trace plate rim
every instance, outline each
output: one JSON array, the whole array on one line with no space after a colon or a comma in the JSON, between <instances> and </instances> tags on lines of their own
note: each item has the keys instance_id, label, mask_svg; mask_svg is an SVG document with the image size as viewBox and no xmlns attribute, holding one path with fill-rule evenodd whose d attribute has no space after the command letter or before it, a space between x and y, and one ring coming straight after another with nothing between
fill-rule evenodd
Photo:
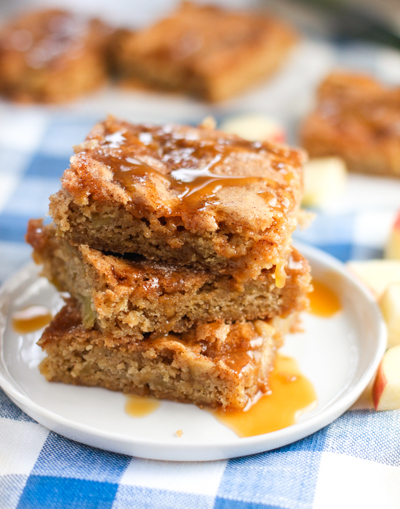
<instances>
[{"instance_id":1,"label":"plate rim","mask_svg":"<svg viewBox=\"0 0 400 509\"><path fill-rule=\"evenodd\" d=\"M234 443L229 442L218 445L214 443L187 443L183 441L171 443L144 438L122 437L117 432L101 430L90 425L74 421L40 405L21 392L7 379L0 364L0 386L15 404L36 421L57 433L79 442L114 452L132 455L149 459L171 460L171 451L174 457L173 461L207 461L226 459L264 452L293 443L323 428L345 412L359 397L374 375L386 349L387 339L387 330L378 306L371 292L338 260L331 255L313 246L295 241L293 245L306 257L310 257L338 272L358 290L370 307L374 322L377 326L376 350L369 362L369 366L350 390L335 398L320 412L303 421L283 429L266 434L243 438ZM0 304L25 273L41 270L33 262L29 262L4 282L0 288ZM0 320L0 359L7 370L3 349L5 323ZM144 446L158 451L143 454L140 450ZM112 441L112 446L99 444L98 440ZM203 454L207 448L215 448L214 454ZM77 438L77 432L84 436L85 442ZM17 384L11 374L7 371L6 375ZM123 452L124 445L133 452ZM49 426L44 420L53 424ZM271 442L273 446L267 446Z\"/></svg>"}]
</instances>

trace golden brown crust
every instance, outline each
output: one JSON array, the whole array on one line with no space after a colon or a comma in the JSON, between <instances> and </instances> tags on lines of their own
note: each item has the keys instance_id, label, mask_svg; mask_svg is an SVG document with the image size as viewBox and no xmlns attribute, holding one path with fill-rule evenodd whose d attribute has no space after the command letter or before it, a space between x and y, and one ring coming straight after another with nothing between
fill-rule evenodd
<instances>
[{"instance_id":1,"label":"golden brown crust","mask_svg":"<svg viewBox=\"0 0 400 509\"><path fill-rule=\"evenodd\" d=\"M219 101L236 94L272 73L279 67L297 38L293 30L285 24L276 19L261 13L239 12L225 10L218 7L188 2L183 2L176 12L158 22L149 28L135 32L126 31L117 41L114 53L117 68L124 78L139 79L150 85L166 89L183 91L211 101Z\"/></svg>"},{"instance_id":2,"label":"golden brown crust","mask_svg":"<svg viewBox=\"0 0 400 509\"><path fill-rule=\"evenodd\" d=\"M220 319L229 322L244 319L248 320L272 318L276 316L286 316L295 311L303 311L308 305L307 293L310 287L310 271L308 263L297 251L293 250L286 270L287 278L285 288L276 288L273 270L263 270L258 279L239 284L233 277L143 260L136 257L122 258L92 249L87 246L74 246L55 236L53 225L43 226L42 220L30 220L26 239L34 248L34 259L39 263L44 263L44 275L55 284L60 291L67 291L81 303L85 326L92 327L95 322L98 329L118 337L131 336L140 341L146 333L184 332L198 322L208 322Z\"/></svg>"},{"instance_id":3,"label":"golden brown crust","mask_svg":"<svg viewBox=\"0 0 400 509\"><path fill-rule=\"evenodd\" d=\"M95 126L85 142L77 148L77 154L71 158L71 167L63 174L63 190L51 197L50 212L61 235L78 244L87 244L97 249L122 253L135 252L150 258L204 268L233 275L239 280L255 279L264 268L285 264L289 254L291 233L296 226L302 187L302 153L292 149L267 143L255 143L211 129L171 125L158 126L130 124L111 118Z\"/></svg>"},{"instance_id":4,"label":"golden brown crust","mask_svg":"<svg viewBox=\"0 0 400 509\"><path fill-rule=\"evenodd\" d=\"M121 341L112 336L83 328L79 311L71 299L47 327L38 343L48 355L39 368L49 381L58 381L78 385L99 386L132 394L151 395L155 397L204 405L243 409L248 401L260 390L266 390L268 375L271 368L276 349L281 344L282 336L297 318L293 315L285 320L275 319L271 324L261 321L236 323L230 325L219 322L197 326L187 333L176 335L169 335L137 342Z\"/></svg>"},{"instance_id":5,"label":"golden brown crust","mask_svg":"<svg viewBox=\"0 0 400 509\"><path fill-rule=\"evenodd\" d=\"M345 160L350 170L365 173L373 173L400 177L400 132L398 128L400 121L400 88L387 88L369 76L358 74L335 72L328 76L319 87L316 110L304 121L301 132L302 143L311 157L338 156Z\"/></svg>"},{"instance_id":6,"label":"golden brown crust","mask_svg":"<svg viewBox=\"0 0 400 509\"><path fill-rule=\"evenodd\" d=\"M20 16L1 29L0 36L0 93L16 101L46 103L66 101L99 87L106 79L106 50L111 31L105 24L96 19L87 19L82 15L77 15L61 9L45 9Z\"/></svg>"}]
</instances>

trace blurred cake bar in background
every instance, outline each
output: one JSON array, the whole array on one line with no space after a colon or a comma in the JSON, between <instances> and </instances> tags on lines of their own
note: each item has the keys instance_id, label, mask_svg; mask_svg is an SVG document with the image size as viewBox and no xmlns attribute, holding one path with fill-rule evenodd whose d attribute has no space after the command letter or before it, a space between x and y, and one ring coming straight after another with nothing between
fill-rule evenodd
<instances>
[{"instance_id":1,"label":"blurred cake bar in background","mask_svg":"<svg viewBox=\"0 0 400 509\"><path fill-rule=\"evenodd\" d=\"M307 294L310 288L310 270L307 262L294 248L286 267L286 283L284 288L276 288L273 269L263 271L257 279L239 285L232 276L214 274L209 272L148 261L136 256L124 257L103 253L86 245L75 246L55 236L53 225L43 226L42 220L30 220L26 239L34 248L33 256L36 262L45 264L43 274L61 291L68 292L79 302L83 324L87 329L92 327L119 338L129 335L129 339L142 340L146 333L160 335L172 332L177 333L185 332L196 323L212 322L222 320L228 323L243 320L270 319L276 316L284 316L307 309L308 303Z\"/></svg>"},{"instance_id":2,"label":"blurred cake bar in background","mask_svg":"<svg viewBox=\"0 0 400 509\"><path fill-rule=\"evenodd\" d=\"M40 366L41 373L50 381L77 385L96 386L127 393L148 396L215 407L220 406L227 409L243 409L259 391L266 392L268 375L273 366L276 351L282 343L282 336L297 325L297 315L293 314L284 319L278 317L269 322L258 320L251 322L244 321L231 324L219 322L196 325L186 333L165 335L141 341L128 341L124 338L119 339L94 329L88 330L83 327L80 312L71 298L46 329L38 343L47 354Z\"/></svg>"},{"instance_id":3,"label":"blurred cake bar in background","mask_svg":"<svg viewBox=\"0 0 400 509\"><path fill-rule=\"evenodd\" d=\"M87 19L83 15L57 9L46 9L19 16L0 30L0 93L13 100L22 102L55 103L67 101L97 88L104 83L107 77L107 55L109 41L112 31L102 22L96 19Z\"/></svg>"},{"instance_id":4,"label":"blurred cake bar in background","mask_svg":"<svg viewBox=\"0 0 400 509\"><path fill-rule=\"evenodd\" d=\"M387 87L366 75L341 72L335 72L328 76L319 87L316 108L304 122L301 131L302 144L311 157L339 156L346 161L349 170L365 173L400 177L400 87Z\"/></svg>"},{"instance_id":5,"label":"blurred cake bar in background","mask_svg":"<svg viewBox=\"0 0 400 509\"><path fill-rule=\"evenodd\" d=\"M253 142L206 127L193 127L168 124L164 126L132 124L111 117L93 127L84 143L77 147L69 168L64 173L61 190L50 198L50 213L54 220L58 234L73 243L87 245L95 249L117 253L137 253L154 260L209 270L214 273L231 275L241 282L258 277L263 269L275 268L276 285L281 288L285 282L285 267L291 251L291 235L301 217L300 204L302 193L302 169L304 154L296 150L266 142Z\"/></svg>"},{"instance_id":6,"label":"blurred cake bar in background","mask_svg":"<svg viewBox=\"0 0 400 509\"><path fill-rule=\"evenodd\" d=\"M122 31L114 50L114 64L118 73L125 81L142 82L161 89L184 92L209 101L220 101L239 93L271 74L285 61L289 50L294 44L297 38L293 30L283 22L259 12L241 12L225 10L215 6L183 2L177 11L148 28L136 32Z\"/></svg>"}]
</instances>

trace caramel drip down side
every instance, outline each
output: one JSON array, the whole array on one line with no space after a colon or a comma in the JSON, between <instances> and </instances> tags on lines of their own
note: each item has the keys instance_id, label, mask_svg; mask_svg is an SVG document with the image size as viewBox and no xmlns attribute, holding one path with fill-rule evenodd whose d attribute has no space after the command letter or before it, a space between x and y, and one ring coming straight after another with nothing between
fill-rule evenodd
<instances>
[{"instance_id":1,"label":"caramel drip down side","mask_svg":"<svg viewBox=\"0 0 400 509\"><path fill-rule=\"evenodd\" d=\"M218 421L230 428L240 437L250 437L280 430L296 423L299 416L315 407L317 403L317 398L315 390L311 382L301 373L295 360L291 358L278 355L275 366L269 377L269 391L264 394L260 393L243 411L226 411L219 409L213 412Z\"/></svg>"},{"instance_id":2,"label":"caramel drip down side","mask_svg":"<svg viewBox=\"0 0 400 509\"><path fill-rule=\"evenodd\" d=\"M312 280L313 291L309 294L310 306L310 313L320 317L327 318L331 317L342 309L341 303L337 295L329 288L324 284L317 280Z\"/></svg>"}]
</instances>

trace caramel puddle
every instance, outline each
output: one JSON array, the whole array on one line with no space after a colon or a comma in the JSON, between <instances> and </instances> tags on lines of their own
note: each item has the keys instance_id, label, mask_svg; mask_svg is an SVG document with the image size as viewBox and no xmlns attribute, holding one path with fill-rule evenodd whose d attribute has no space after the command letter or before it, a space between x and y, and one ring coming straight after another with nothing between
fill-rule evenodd
<instances>
[{"instance_id":1,"label":"caramel puddle","mask_svg":"<svg viewBox=\"0 0 400 509\"><path fill-rule=\"evenodd\" d=\"M38 305L31 305L33 306L28 306L17 311L12 314L12 323L14 331L21 334L25 334L33 332L42 328L49 324L52 318L51 312L47 307Z\"/></svg>"},{"instance_id":2,"label":"caramel puddle","mask_svg":"<svg viewBox=\"0 0 400 509\"><path fill-rule=\"evenodd\" d=\"M329 288L324 284L317 280L313 280L312 285L314 289L309 295L310 303L310 313L320 317L329 318L342 309L340 301L337 295Z\"/></svg>"},{"instance_id":3,"label":"caramel puddle","mask_svg":"<svg viewBox=\"0 0 400 509\"><path fill-rule=\"evenodd\" d=\"M289 357L278 355L275 366L269 378L270 391L266 394L261 396L247 411L233 411L213 410L212 414L223 424L230 428L240 437L250 437L276 431L295 424L299 416L315 407L317 403L317 397L312 383L301 373L295 360ZM161 402L151 398L129 395L125 405L125 411L129 416L137 418L144 417L156 411Z\"/></svg>"},{"instance_id":4,"label":"caramel puddle","mask_svg":"<svg viewBox=\"0 0 400 509\"><path fill-rule=\"evenodd\" d=\"M132 395L128 395L127 400L125 404L125 411L130 417L141 418L146 416L156 411L160 405L160 401L150 398Z\"/></svg>"},{"instance_id":5,"label":"caramel puddle","mask_svg":"<svg viewBox=\"0 0 400 509\"><path fill-rule=\"evenodd\" d=\"M317 397L312 383L301 373L295 360L289 357L278 355L275 366L270 375L269 382L270 391L264 395L246 411L226 411L219 409L212 412L215 417L223 424L230 428L240 437L249 437L268 433L282 429L295 424L299 416L315 407L317 403Z\"/></svg>"}]
</instances>

